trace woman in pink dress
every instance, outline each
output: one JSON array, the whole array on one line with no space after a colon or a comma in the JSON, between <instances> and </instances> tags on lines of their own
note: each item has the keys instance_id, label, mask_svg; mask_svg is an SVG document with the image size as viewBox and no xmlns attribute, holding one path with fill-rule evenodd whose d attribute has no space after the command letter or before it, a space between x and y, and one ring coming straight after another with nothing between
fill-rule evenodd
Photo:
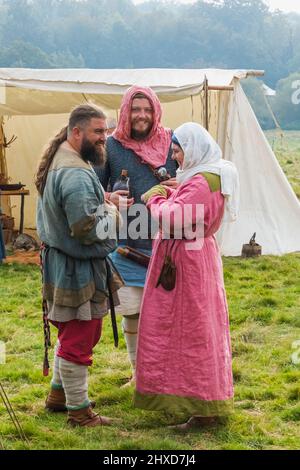
<instances>
[{"instance_id":1,"label":"woman in pink dress","mask_svg":"<svg viewBox=\"0 0 300 470\"><path fill-rule=\"evenodd\" d=\"M217 417L229 415L233 409L233 392L231 350L228 311L223 278L222 261L214 234L219 228L223 219L235 220L238 206L238 176L235 166L230 162L223 160L220 148L206 130L196 123L185 123L173 132L173 157L179 164L177 175L178 187L174 190L162 185L155 186L142 197L154 218L159 221L160 231L155 241L144 293L139 328L137 363L137 377L134 406L149 410L166 411L173 413L184 412L190 419L177 428L182 429L213 423ZM171 220L169 232L166 220ZM191 242L191 232L195 234Z\"/></svg>"}]
</instances>

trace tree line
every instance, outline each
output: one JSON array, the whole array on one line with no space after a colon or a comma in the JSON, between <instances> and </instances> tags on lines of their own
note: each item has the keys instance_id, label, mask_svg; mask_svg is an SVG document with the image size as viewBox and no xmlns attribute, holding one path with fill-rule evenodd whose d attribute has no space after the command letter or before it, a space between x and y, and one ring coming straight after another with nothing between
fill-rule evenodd
<instances>
[{"instance_id":1,"label":"tree line","mask_svg":"<svg viewBox=\"0 0 300 470\"><path fill-rule=\"evenodd\" d=\"M191 5L153 1L135 6L131 0L0 0L0 67L65 68L138 68L151 67L174 68L206 68L210 67L231 68L264 69L266 73L265 81L273 88L282 86L281 81L300 71L300 14L284 14L279 11L271 12L262 0L215 0L208 3L203 0ZM259 108L261 103L253 86L250 96ZM290 126L289 117L285 115L280 117L282 126ZM293 122L300 123L299 105L293 116ZM264 126L270 125L266 117L263 121ZM247 91L252 87L246 86ZM264 112L258 111L259 116Z\"/></svg>"}]
</instances>

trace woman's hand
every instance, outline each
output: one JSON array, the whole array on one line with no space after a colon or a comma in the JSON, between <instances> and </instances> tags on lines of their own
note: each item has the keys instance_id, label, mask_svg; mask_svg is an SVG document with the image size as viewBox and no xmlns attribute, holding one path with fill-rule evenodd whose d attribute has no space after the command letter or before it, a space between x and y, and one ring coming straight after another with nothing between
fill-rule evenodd
<instances>
[{"instance_id":1,"label":"woman's hand","mask_svg":"<svg viewBox=\"0 0 300 470\"><path fill-rule=\"evenodd\" d=\"M176 188L180 185L179 184L176 179L175 177L173 178L171 178L165 181L161 182L161 185L169 187L171 189L178 189Z\"/></svg>"},{"instance_id":2,"label":"woman's hand","mask_svg":"<svg viewBox=\"0 0 300 470\"><path fill-rule=\"evenodd\" d=\"M141 196L141 200L146 204L151 197L159 195L163 197L167 198L168 194L167 189L165 188L160 184L153 187Z\"/></svg>"}]
</instances>

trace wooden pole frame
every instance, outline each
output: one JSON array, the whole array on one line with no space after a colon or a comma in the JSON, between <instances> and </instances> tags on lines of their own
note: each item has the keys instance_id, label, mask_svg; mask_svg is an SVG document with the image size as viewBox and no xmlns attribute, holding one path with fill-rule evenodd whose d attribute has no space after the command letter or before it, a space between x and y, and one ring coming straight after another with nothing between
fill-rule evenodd
<instances>
[{"instance_id":1,"label":"wooden pole frame","mask_svg":"<svg viewBox=\"0 0 300 470\"><path fill-rule=\"evenodd\" d=\"M3 116L0 116L0 174L2 174L4 178L8 178L8 173L6 160L6 156L5 143L6 145L3 123L4 125L4 120Z\"/></svg>"},{"instance_id":2,"label":"wooden pole frame","mask_svg":"<svg viewBox=\"0 0 300 470\"><path fill-rule=\"evenodd\" d=\"M3 180L1 180L1 183L6 184L8 183L9 179L6 157L6 140L4 130L4 117L0 115L0 175L2 175ZM12 215L11 206L11 202L9 196L2 196L0 200L0 210L10 216Z\"/></svg>"},{"instance_id":3,"label":"wooden pole frame","mask_svg":"<svg viewBox=\"0 0 300 470\"><path fill-rule=\"evenodd\" d=\"M205 75L203 87L204 93L204 126L207 131L209 131L209 105L208 101L209 97L208 95L209 91L207 75L206 77Z\"/></svg>"},{"instance_id":4,"label":"wooden pole frame","mask_svg":"<svg viewBox=\"0 0 300 470\"><path fill-rule=\"evenodd\" d=\"M207 76L205 75L203 84L204 98L204 126L208 132L209 130L209 91L234 91L234 87L233 85L225 86L209 86ZM264 76L265 72L262 70L248 70L245 78L247 78L251 76L256 77ZM276 122L276 117L275 120Z\"/></svg>"}]
</instances>

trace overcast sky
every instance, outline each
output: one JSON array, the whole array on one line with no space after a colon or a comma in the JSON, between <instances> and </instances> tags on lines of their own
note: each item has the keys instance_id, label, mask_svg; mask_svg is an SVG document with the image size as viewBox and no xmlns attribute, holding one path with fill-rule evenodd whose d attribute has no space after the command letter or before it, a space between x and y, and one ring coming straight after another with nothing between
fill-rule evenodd
<instances>
[{"instance_id":1,"label":"overcast sky","mask_svg":"<svg viewBox=\"0 0 300 470\"><path fill-rule=\"evenodd\" d=\"M294 11L300 13L300 1L298 0L263 0L273 9L277 9L277 8L287 12L288 11ZM197 0L175 0L181 3L193 3ZM133 0L134 3L142 3L147 0Z\"/></svg>"}]
</instances>

